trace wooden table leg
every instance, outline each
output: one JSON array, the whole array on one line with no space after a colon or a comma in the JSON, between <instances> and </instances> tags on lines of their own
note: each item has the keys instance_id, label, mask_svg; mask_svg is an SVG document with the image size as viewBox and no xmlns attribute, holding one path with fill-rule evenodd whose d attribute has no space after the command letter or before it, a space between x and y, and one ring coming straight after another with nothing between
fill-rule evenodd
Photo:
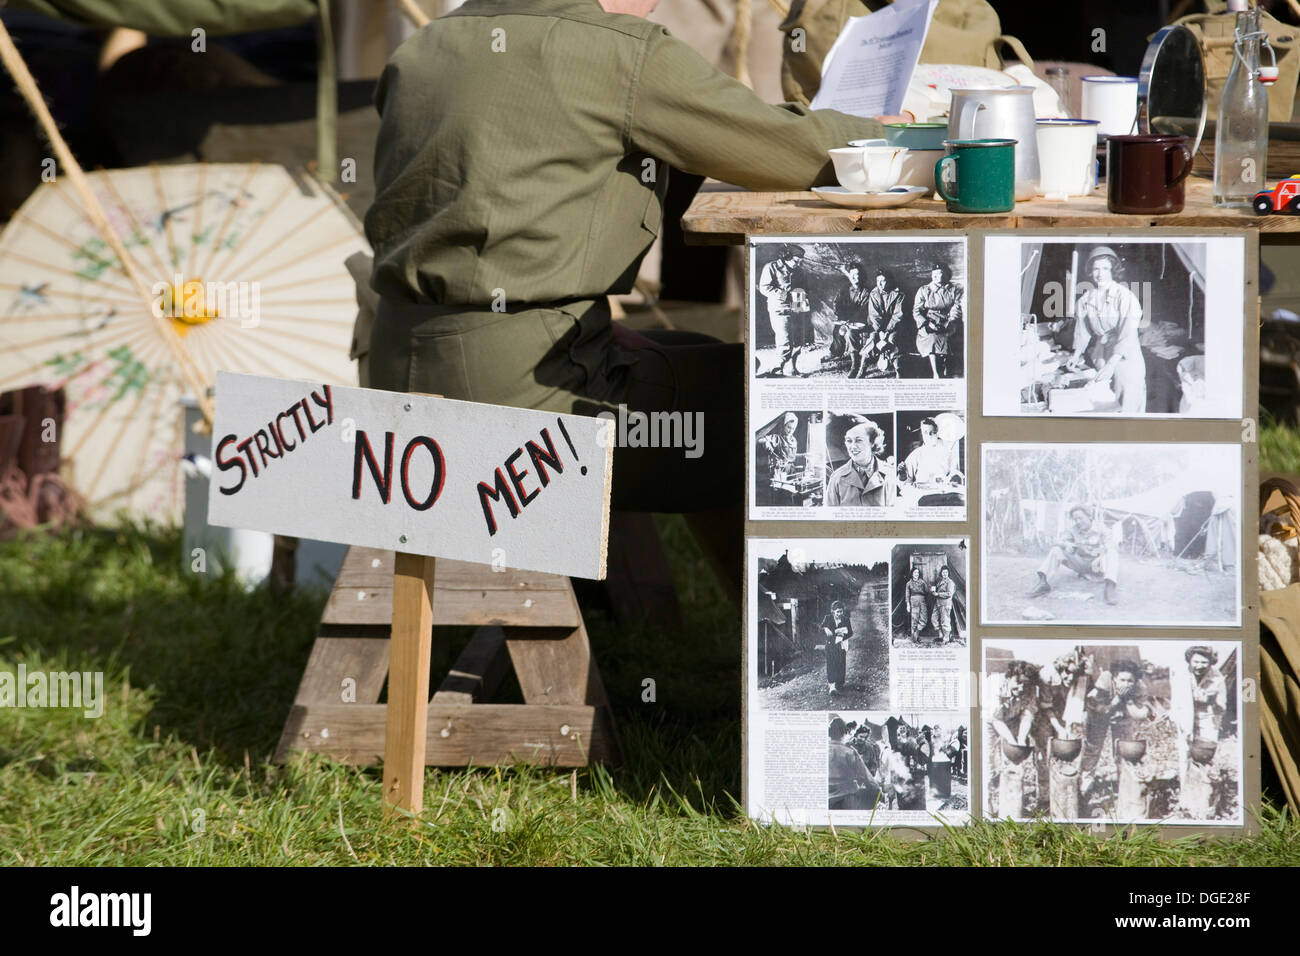
<instances>
[{"instance_id":1,"label":"wooden table leg","mask_svg":"<svg viewBox=\"0 0 1300 956\"><path fill-rule=\"evenodd\" d=\"M429 679L433 618L432 601L435 573L435 558L398 552L395 559L392 622L385 739L384 782L385 813L399 809L418 815L422 811L429 695Z\"/></svg>"}]
</instances>

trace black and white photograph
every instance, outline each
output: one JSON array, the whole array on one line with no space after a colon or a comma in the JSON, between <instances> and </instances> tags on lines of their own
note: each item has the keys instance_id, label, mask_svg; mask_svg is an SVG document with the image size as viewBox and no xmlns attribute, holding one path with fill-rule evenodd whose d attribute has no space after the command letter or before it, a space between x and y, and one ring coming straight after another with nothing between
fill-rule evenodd
<instances>
[{"instance_id":1,"label":"black and white photograph","mask_svg":"<svg viewBox=\"0 0 1300 956\"><path fill-rule=\"evenodd\" d=\"M966 502L966 422L964 413L958 410L906 411L896 412L896 440L898 452L898 502L904 508L959 508L964 510Z\"/></svg>"},{"instance_id":2,"label":"black and white photograph","mask_svg":"<svg viewBox=\"0 0 1300 956\"><path fill-rule=\"evenodd\" d=\"M987 237L985 249L984 314L984 414L1015 416L1241 418L1245 245L1241 236L1163 237L1111 235L1077 238Z\"/></svg>"},{"instance_id":3,"label":"black and white photograph","mask_svg":"<svg viewBox=\"0 0 1300 956\"><path fill-rule=\"evenodd\" d=\"M916 813L957 823L969 813L969 740L964 712L891 714L836 711L828 714L828 810L833 811L868 811L881 823L898 813Z\"/></svg>"},{"instance_id":4,"label":"black and white photograph","mask_svg":"<svg viewBox=\"0 0 1300 956\"><path fill-rule=\"evenodd\" d=\"M827 476L823 499L824 506L835 508L889 508L897 504L899 487L896 462L894 429L895 415L891 412L866 414L831 412L828 417L824 435L824 445Z\"/></svg>"},{"instance_id":5,"label":"black and white photograph","mask_svg":"<svg viewBox=\"0 0 1300 956\"><path fill-rule=\"evenodd\" d=\"M751 341L755 360L754 374L760 379L965 379L967 296L965 239L913 238L905 242L879 237L829 238L794 237L751 241Z\"/></svg>"},{"instance_id":6,"label":"black and white photograph","mask_svg":"<svg viewBox=\"0 0 1300 956\"><path fill-rule=\"evenodd\" d=\"M750 640L757 671L754 695L759 708L769 711L825 711L835 706L865 710L889 707L889 541L868 539L750 540Z\"/></svg>"},{"instance_id":7,"label":"black and white photograph","mask_svg":"<svg viewBox=\"0 0 1300 956\"><path fill-rule=\"evenodd\" d=\"M986 816L1011 819L1046 818L1063 822L1163 823L1240 825L1242 821L1242 750L1240 744L1240 644L1236 642L1179 640L1113 640L1084 643L1060 639L1023 640L984 638L981 706Z\"/></svg>"},{"instance_id":8,"label":"black and white photograph","mask_svg":"<svg viewBox=\"0 0 1300 956\"><path fill-rule=\"evenodd\" d=\"M936 648L966 645L969 637L968 614L968 548L964 542L927 541L896 544L891 552L891 647Z\"/></svg>"},{"instance_id":9,"label":"black and white photograph","mask_svg":"<svg viewBox=\"0 0 1300 956\"><path fill-rule=\"evenodd\" d=\"M826 476L825 415L819 411L801 411L787 410L757 430L754 451L754 502L761 507L819 507L822 503Z\"/></svg>"},{"instance_id":10,"label":"black and white photograph","mask_svg":"<svg viewBox=\"0 0 1300 956\"><path fill-rule=\"evenodd\" d=\"M988 444L982 448L981 497L982 518L981 623L1036 625L1238 626L1241 622L1241 447L1223 443Z\"/></svg>"}]
</instances>

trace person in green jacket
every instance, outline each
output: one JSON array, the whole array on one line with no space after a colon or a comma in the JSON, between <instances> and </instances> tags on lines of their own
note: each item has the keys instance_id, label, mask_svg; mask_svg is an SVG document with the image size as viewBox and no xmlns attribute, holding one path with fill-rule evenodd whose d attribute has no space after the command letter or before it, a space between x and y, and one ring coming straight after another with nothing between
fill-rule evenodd
<instances>
[{"instance_id":1,"label":"person in green jacket","mask_svg":"<svg viewBox=\"0 0 1300 956\"><path fill-rule=\"evenodd\" d=\"M659 232L669 166L752 189L791 190L835 182L826 149L883 133L879 120L766 103L645 17L656 0L472 0L417 32L391 56L377 88L376 196L364 222L375 255L371 285L380 298L370 351L372 387L439 394L451 398L588 415L628 411L703 413L702 454L671 448L615 448L612 507L622 510L685 512L707 553L726 564L723 585L739 593L743 464L743 348L691 333L634 334L611 322L606 296L630 292L641 261Z\"/></svg>"}]
</instances>

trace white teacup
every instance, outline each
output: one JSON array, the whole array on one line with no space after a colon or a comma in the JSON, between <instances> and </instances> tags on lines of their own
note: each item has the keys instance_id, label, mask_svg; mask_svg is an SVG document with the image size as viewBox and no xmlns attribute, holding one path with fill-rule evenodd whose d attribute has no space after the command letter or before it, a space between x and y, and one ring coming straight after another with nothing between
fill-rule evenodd
<instances>
[{"instance_id":1,"label":"white teacup","mask_svg":"<svg viewBox=\"0 0 1300 956\"><path fill-rule=\"evenodd\" d=\"M1133 132L1137 113L1138 78L1134 77L1096 75L1083 77L1081 111L1084 118L1099 121L1098 133L1105 136L1118 135L1127 135Z\"/></svg>"},{"instance_id":2,"label":"white teacup","mask_svg":"<svg viewBox=\"0 0 1300 956\"><path fill-rule=\"evenodd\" d=\"M898 182L894 185L922 186L933 194L935 187L934 171L935 165L945 154L945 149L927 150L908 149L904 155Z\"/></svg>"},{"instance_id":3,"label":"white teacup","mask_svg":"<svg viewBox=\"0 0 1300 956\"><path fill-rule=\"evenodd\" d=\"M1039 194L1052 199L1064 199L1091 194L1096 186L1097 157L1096 153L1098 121L1092 120L1063 119L1038 120L1036 127L1036 135L1040 167Z\"/></svg>"},{"instance_id":4,"label":"white teacup","mask_svg":"<svg viewBox=\"0 0 1300 956\"><path fill-rule=\"evenodd\" d=\"M837 178L841 186L850 191L868 193L881 192L897 185L902 172L903 158L907 150L901 147L873 145L869 146L836 148L828 151L834 165Z\"/></svg>"}]
</instances>

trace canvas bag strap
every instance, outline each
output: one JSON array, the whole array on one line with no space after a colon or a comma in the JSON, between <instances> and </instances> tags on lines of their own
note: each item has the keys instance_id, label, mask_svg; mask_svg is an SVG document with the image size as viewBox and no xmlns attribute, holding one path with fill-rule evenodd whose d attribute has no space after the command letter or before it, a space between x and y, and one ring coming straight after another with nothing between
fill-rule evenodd
<instances>
[{"instance_id":1,"label":"canvas bag strap","mask_svg":"<svg viewBox=\"0 0 1300 956\"><path fill-rule=\"evenodd\" d=\"M1034 62L1023 43L1015 36L1003 34L995 37L994 44L995 48L999 48L1004 45L1010 48L1018 60L1032 71L1036 70Z\"/></svg>"},{"instance_id":2,"label":"canvas bag strap","mask_svg":"<svg viewBox=\"0 0 1300 956\"><path fill-rule=\"evenodd\" d=\"M1289 525L1284 525L1285 533L1274 533L1274 537L1283 537L1287 538L1300 536L1300 489L1287 478L1273 477L1262 482L1260 488L1260 515L1279 510L1278 506L1269 509L1268 504L1275 492L1284 500L1281 508L1285 509L1289 518Z\"/></svg>"}]
</instances>

